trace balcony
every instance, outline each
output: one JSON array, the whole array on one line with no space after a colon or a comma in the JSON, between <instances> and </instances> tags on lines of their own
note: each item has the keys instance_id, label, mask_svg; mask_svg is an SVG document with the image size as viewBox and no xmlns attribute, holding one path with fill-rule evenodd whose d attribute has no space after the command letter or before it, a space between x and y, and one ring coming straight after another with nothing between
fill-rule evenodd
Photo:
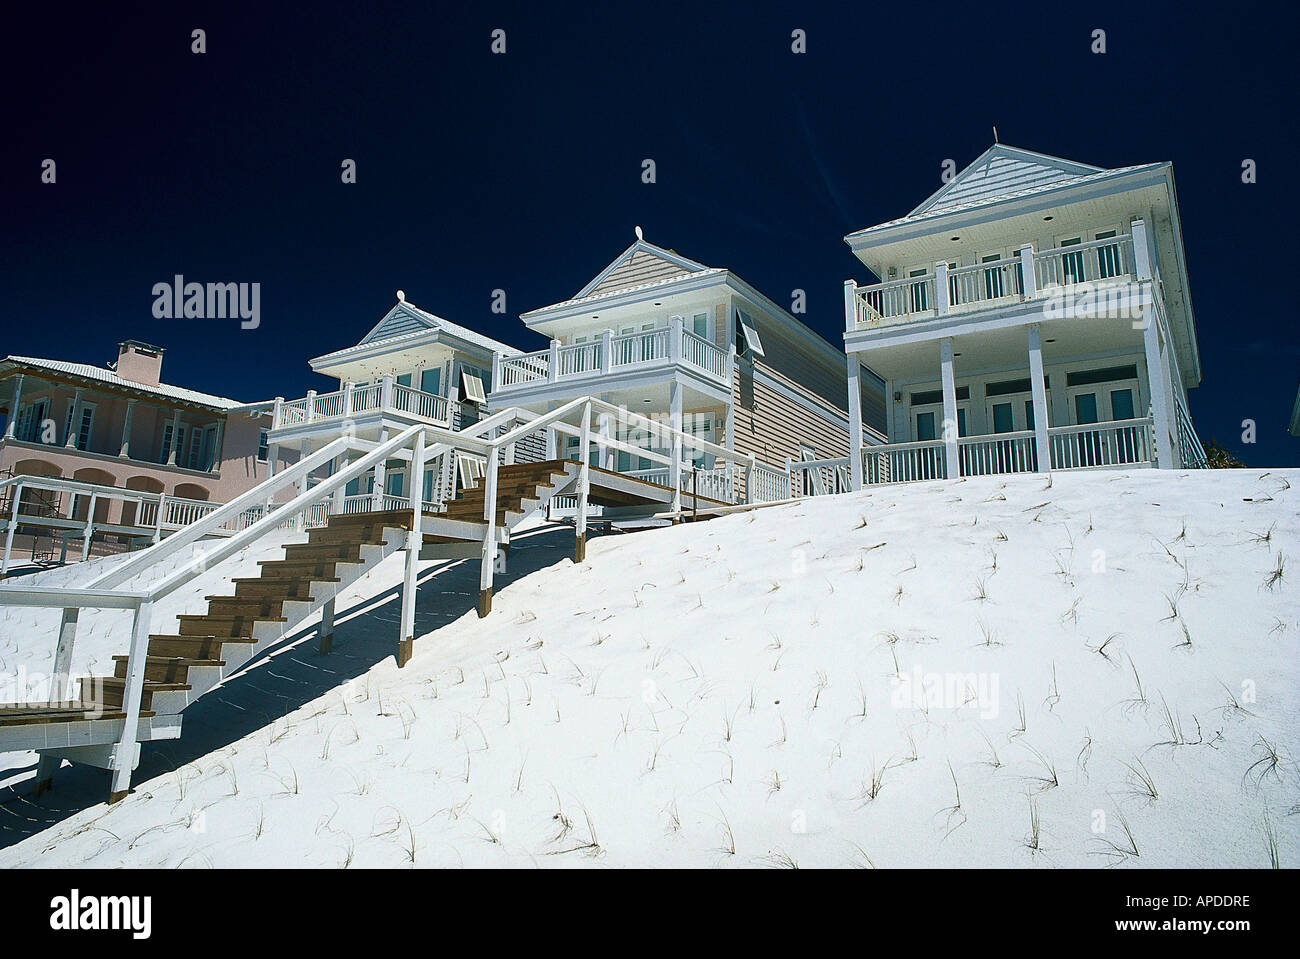
<instances>
[{"instance_id":1,"label":"balcony","mask_svg":"<svg viewBox=\"0 0 1300 959\"><path fill-rule=\"evenodd\" d=\"M662 371L669 374L679 369L687 371L729 391L732 380L732 357L709 341L681 327L678 321L668 327L619 335L607 330L593 342L563 345L554 340L548 350L501 358L494 365L492 394L505 397L558 384L572 384L586 388L589 380L650 371ZM602 383L601 390L610 388Z\"/></svg>"},{"instance_id":2,"label":"balcony","mask_svg":"<svg viewBox=\"0 0 1300 959\"><path fill-rule=\"evenodd\" d=\"M1128 234L1039 252L1026 244L1016 257L949 269L945 263L936 264L933 274L895 279L869 286L852 286L854 315L848 326L848 332L872 330L951 315L960 315L1027 302L1048 300L1074 288L1122 292L1140 278L1133 236Z\"/></svg>"},{"instance_id":3,"label":"balcony","mask_svg":"<svg viewBox=\"0 0 1300 959\"><path fill-rule=\"evenodd\" d=\"M345 385L343 390L322 394L310 392L306 397L289 401L277 400L273 412L271 431L327 430L332 426L340 426L349 421L390 418L407 424L424 423L447 427L456 405L447 398L396 383L390 376L378 382L364 386Z\"/></svg>"}]
</instances>

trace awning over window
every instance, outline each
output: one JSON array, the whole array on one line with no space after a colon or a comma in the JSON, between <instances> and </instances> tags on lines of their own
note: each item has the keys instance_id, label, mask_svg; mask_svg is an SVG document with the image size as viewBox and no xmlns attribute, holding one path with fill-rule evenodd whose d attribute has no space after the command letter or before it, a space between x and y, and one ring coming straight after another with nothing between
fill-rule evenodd
<instances>
[{"instance_id":1,"label":"awning over window","mask_svg":"<svg viewBox=\"0 0 1300 959\"><path fill-rule=\"evenodd\" d=\"M466 400L478 403L484 403L486 399L484 386L482 381L479 377L467 372L462 372L463 395Z\"/></svg>"},{"instance_id":2,"label":"awning over window","mask_svg":"<svg viewBox=\"0 0 1300 959\"><path fill-rule=\"evenodd\" d=\"M745 311L737 309L737 321L748 350L759 356L765 355L753 318Z\"/></svg>"}]
</instances>

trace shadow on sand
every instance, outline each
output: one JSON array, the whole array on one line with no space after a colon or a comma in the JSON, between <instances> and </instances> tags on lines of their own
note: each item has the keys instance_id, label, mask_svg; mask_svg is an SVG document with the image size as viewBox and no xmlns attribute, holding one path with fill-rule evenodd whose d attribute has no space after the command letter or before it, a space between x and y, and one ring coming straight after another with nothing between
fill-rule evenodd
<instances>
[{"instance_id":1,"label":"shadow on sand","mask_svg":"<svg viewBox=\"0 0 1300 959\"><path fill-rule=\"evenodd\" d=\"M376 664L396 654L400 613L400 584L338 613L332 653L320 655L316 623L306 626L248 663L244 668L185 710L181 739L142 743L141 760L131 779L139 785L234 742L370 670ZM0 791L0 848L7 848L107 799L108 771L81 765L64 765L55 776L53 788L37 798L31 797L35 759L28 768L5 770L7 777L22 776ZM479 562L463 560L433 564L420 572L415 636L426 635L477 608ZM496 575L497 590L536 571L573 557L573 527L549 525L516 536L511 544L506 572Z\"/></svg>"}]
</instances>

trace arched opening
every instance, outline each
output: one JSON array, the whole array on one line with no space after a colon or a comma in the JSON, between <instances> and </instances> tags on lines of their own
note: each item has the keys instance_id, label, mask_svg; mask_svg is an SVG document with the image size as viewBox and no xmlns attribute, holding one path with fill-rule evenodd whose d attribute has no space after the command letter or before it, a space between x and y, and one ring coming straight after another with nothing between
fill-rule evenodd
<instances>
[{"instance_id":1,"label":"arched opening","mask_svg":"<svg viewBox=\"0 0 1300 959\"><path fill-rule=\"evenodd\" d=\"M55 515L62 501L60 493L56 491L27 488L22 492L22 503L20 511L24 514L36 516L50 516ZM16 462L12 470L14 475L56 477L62 477L61 468L47 461L36 459L27 459ZM12 507L6 502L6 510Z\"/></svg>"},{"instance_id":2,"label":"arched opening","mask_svg":"<svg viewBox=\"0 0 1300 959\"><path fill-rule=\"evenodd\" d=\"M161 480L147 476L134 476L127 479L124 485L126 489L155 493L162 493L164 489L164 484ZM143 525L137 521L143 516L139 504L131 502L123 502L121 524L130 526ZM145 517L155 515L152 509L147 509L142 512Z\"/></svg>"},{"instance_id":3,"label":"arched opening","mask_svg":"<svg viewBox=\"0 0 1300 959\"><path fill-rule=\"evenodd\" d=\"M116 486L116 477L105 470L87 467L76 471L71 478L81 482L107 486ZM77 494L74 499L72 518L85 521L89 507L90 496L86 494ZM96 499L94 523L106 523L113 501L106 498Z\"/></svg>"},{"instance_id":4,"label":"arched opening","mask_svg":"<svg viewBox=\"0 0 1300 959\"><path fill-rule=\"evenodd\" d=\"M174 488L172 495L179 498L204 501L209 499L209 491L205 488L197 484L191 483L179 483Z\"/></svg>"}]
</instances>

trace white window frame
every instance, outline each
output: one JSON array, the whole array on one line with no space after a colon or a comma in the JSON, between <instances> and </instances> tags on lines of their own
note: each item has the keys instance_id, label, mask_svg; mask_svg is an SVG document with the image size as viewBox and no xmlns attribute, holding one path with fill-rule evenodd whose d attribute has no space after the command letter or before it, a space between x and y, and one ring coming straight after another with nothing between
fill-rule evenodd
<instances>
[{"instance_id":1,"label":"white window frame","mask_svg":"<svg viewBox=\"0 0 1300 959\"><path fill-rule=\"evenodd\" d=\"M741 335L736 339L745 341L746 347L745 353L752 353L758 356L765 356L763 348L752 315L739 307L735 307L735 319Z\"/></svg>"}]
</instances>

